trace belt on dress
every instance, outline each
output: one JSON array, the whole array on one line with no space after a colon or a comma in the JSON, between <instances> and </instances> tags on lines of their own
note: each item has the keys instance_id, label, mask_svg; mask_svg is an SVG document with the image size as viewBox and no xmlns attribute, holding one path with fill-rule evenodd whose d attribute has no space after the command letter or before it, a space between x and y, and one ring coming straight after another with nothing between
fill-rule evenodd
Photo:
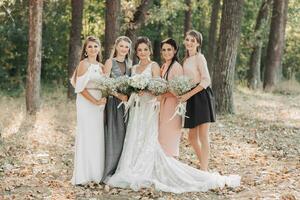
<instances>
[{"instance_id":1,"label":"belt on dress","mask_svg":"<svg viewBox=\"0 0 300 200\"><path fill-rule=\"evenodd\" d=\"M85 88L88 90L101 90L98 88Z\"/></svg>"}]
</instances>

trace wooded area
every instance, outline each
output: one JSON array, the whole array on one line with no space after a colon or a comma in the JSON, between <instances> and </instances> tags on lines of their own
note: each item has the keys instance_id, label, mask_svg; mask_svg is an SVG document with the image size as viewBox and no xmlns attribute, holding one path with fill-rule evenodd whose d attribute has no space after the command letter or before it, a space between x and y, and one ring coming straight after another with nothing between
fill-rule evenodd
<instances>
[{"instance_id":1,"label":"wooded area","mask_svg":"<svg viewBox=\"0 0 300 200\"><path fill-rule=\"evenodd\" d=\"M206 57L216 100L218 120L212 127L212 138L216 143L212 148L212 166L225 173L237 173L244 177L240 188L235 190L227 189L201 194L203 199L224 198L257 198L261 197L295 199L300 195L300 166L299 162L300 120L299 100L300 92L300 0L173 0L46 0L1 0L0 5L0 157L0 183L0 195L20 194L30 198L25 186L32 189L34 196L30 199L43 198L42 194L56 198L92 197L103 193L107 195L147 197L152 198L197 199L198 194L183 195L178 198L172 195L145 190L139 193L104 188L100 185L74 189L68 182L70 177L72 163L71 158L74 139L66 135L74 133L75 123L74 90L68 81L79 62L82 42L89 34L100 38L102 47L103 63L109 57L113 43L118 36L126 35L134 42L138 36L146 36L150 38L153 48L153 60L161 64L160 49L160 41L169 37L174 38L179 45L179 56L181 60L184 56L184 33L191 28L203 33L203 42L201 51ZM182 146L183 152L180 158L188 163L196 165L191 149L186 148L188 138L184 138ZM34 187L38 187L42 181L41 192L33 189L25 177L30 174ZM223 160L240 166L232 171L229 166L223 164ZM46 158L34 152L47 152ZM46 171L34 168L35 165L42 168L49 167ZM54 178L45 177L45 173L50 173ZM32 156L33 163L25 163ZM63 175L55 170L58 166ZM257 169L264 169L261 174ZM54 192L60 195L53 196Z\"/></svg>"},{"instance_id":2,"label":"wooded area","mask_svg":"<svg viewBox=\"0 0 300 200\"><path fill-rule=\"evenodd\" d=\"M111 48L116 37L120 35L127 35L134 41L138 35L146 35L152 40L154 48L154 60L160 63L159 41L167 37L172 37L180 43L180 57L183 58L183 36L186 31L193 28L201 32L204 36L204 42L202 50L207 59L210 72L213 79L213 87L216 93L217 109L218 113L234 113L234 105L232 97L234 88L237 84L247 83L248 87L255 90L260 89L267 91L274 91L283 80L294 80L295 84L300 81L299 58L300 47L295 42L299 37L299 2L295 0L286 1L276 0L247 1L213 0L201 1L191 0L163 1L155 0L125 1L116 0L112 1L89 1L85 2L81 0L63 1L46 1L43 6L37 6L37 12L43 13L42 29L29 21L40 20L38 15L33 15L31 20L29 13L35 12L28 4L36 2L18 0L14 1L5 0L0 4L1 10L0 20L2 25L0 30L1 34L0 76L3 81L0 85L1 90L12 95L18 95L27 88L27 102L29 108L33 102L28 97L32 96L38 102L40 78L44 86L64 85L68 90L67 95L69 99L73 97L73 91L68 80L79 61L79 53L82 40L88 35L95 35L102 39L104 62L109 57ZM40 48L30 41L30 37L42 36L42 52L33 53L32 48ZM30 60L41 61L41 75L39 75L39 63L33 64ZM33 73L36 78L34 82L30 82ZM25 88L25 79L27 75L27 85ZM34 30L34 35L29 33Z\"/></svg>"}]
</instances>

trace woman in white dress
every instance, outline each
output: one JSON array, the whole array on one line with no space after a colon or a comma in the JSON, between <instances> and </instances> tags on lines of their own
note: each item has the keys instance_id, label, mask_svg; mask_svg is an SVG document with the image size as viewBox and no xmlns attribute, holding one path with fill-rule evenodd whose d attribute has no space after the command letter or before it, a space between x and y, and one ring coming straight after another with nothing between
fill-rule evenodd
<instances>
[{"instance_id":1,"label":"woman in white dress","mask_svg":"<svg viewBox=\"0 0 300 200\"><path fill-rule=\"evenodd\" d=\"M239 186L240 182L240 177L235 175L229 176L222 176L217 173L211 173L204 171L198 170L178 161L174 158L165 154L158 141L158 131L159 107L158 109L159 102L155 97L148 93L142 93L138 95L133 94L130 98L134 98L134 106L130 108L129 119L123 150L116 172L112 177L105 179L107 184L115 187L130 188L136 191L141 188L154 186L156 190L177 193L197 191L205 191L227 185L233 187ZM133 66L132 73L132 77L141 74L148 77L159 76L159 69L157 69L157 64L150 61L151 49L151 44L148 38L138 38L135 48L135 51L141 62L137 65Z\"/></svg>"},{"instance_id":2,"label":"woman in white dress","mask_svg":"<svg viewBox=\"0 0 300 200\"><path fill-rule=\"evenodd\" d=\"M77 128L75 144L75 153L73 177L71 182L75 185L81 184L85 184L91 181L100 182L103 176L104 164L104 125L103 114L106 98L102 98L100 90L96 88L96 84L95 81L99 80L103 76L102 65L100 62L101 55L100 54L100 40L92 36L89 36L84 43L81 56L81 60L70 81L75 88L75 93L77 93L76 103L77 115Z\"/></svg>"}]
</instances>

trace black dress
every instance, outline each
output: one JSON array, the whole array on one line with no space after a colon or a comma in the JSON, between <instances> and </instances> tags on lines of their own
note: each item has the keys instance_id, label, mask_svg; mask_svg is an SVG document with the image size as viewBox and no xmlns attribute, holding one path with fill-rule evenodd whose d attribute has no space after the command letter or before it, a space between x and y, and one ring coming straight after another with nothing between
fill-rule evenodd
<instances>
[{"instance_id":1,"label":"black dress","mask_svg":"<svg viewBox=\"0 0 300 200\"><path fill-rule=\"evenodd\" d=\"M208 87L197 93L187 100L186 110L186 114L187 118L185 118L184 128L194 128L199 125L205 123L211 122L215 122L216 118L215 111L215 101L212 89Z\"/></svg>"},{"instance_id":2,"label":"black dress","mask_svg":"<svg viewBox=\"0 0 300 200\"><path fill-rule=\"evenodd\" d=\"M108 96L105 111L105 122L104 126L105 144L105 165L103 175L102 182L109 176L113 175L116 169L122 152L124 140L126 132L126 124L124 116L124 105L118 108L118 106L121 102L121 100L113 96ZM118 63L113 57L112 62L112 66L111 73L110 77L114 78L125 75L130 75L130 65L128 62L122 63ZM122 73L120 67L120 66L125 64L125 74Z\"/></svg>"}]
</instances>

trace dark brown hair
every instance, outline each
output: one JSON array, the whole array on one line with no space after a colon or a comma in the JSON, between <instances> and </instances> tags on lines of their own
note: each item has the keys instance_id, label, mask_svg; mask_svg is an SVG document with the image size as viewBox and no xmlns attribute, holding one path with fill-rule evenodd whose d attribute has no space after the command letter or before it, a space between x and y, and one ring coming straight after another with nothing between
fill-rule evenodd
<instances>
[{"instance_id":1,"label":"dark brown hair","mask_svg":"<svg viewBox=\"0 0 300 200\"><path fill-rule=\"evenodd\" d=\"M136 57L137 55L136 56L137 52L137 49L140 44L145 43L148 47L151 54L152 55L153 53L152 46L151 42L148 37L138 37L137 41L136 42L134 48Z\"/></svg>"},{"instance_id":2,"label":"dark brown hair","mask_svg":"<svg viewBox=\"0 0 300 200\"><path fill-rule=\"evenodd\" d=\"M88 36L85 41L83 45L81 53L81 56L80 60L82 60L88 57L86 54L86 47L89 41L90 42L94 42L98 44L100 49L98 54L96 58L96 59L99 63L102 59L101 50L101 45L100 41L97 37L93 36Z\"/></svg>"},{"instance_id":3,"label":"dark brown hair","mask_svg":"<svg viewBox=\"0 0 300 200\"><path fill-rule=\"evenodd\" d=\"M169 67L168 67L167 71L164 76L165 79L168 80L168 76L173 64L174 64L175 61L179 62L178 61L178 54L177 56L179 48L175 40L171 38L168 38L164 40L160 43L160 46L161 50L164 44L168 44L170 45L175 49L175 53L173 57Z\"/></svg>"}]
</instances>

